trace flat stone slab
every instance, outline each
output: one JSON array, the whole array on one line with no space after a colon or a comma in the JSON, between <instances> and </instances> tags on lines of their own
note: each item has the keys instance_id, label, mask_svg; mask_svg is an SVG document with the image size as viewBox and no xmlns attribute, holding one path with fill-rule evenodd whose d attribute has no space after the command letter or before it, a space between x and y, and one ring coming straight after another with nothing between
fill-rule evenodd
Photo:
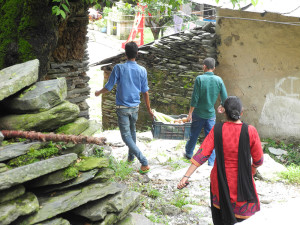
<instances>
[{"instance_id":1,"label":"flat stone slab","mask_svg":"<svg viewBox=\"0 0 300 225\"><path fill-rule=\"evenodd\" d=\"M10 67L8 67L0 71L0 101L16 93L21 90L25 87L29 86L34 83L38 80L39 62L40 61L36 59L20 64L14 65Z\"/></svg>"},{"instance_id":2,"label":"flat stone slab","mask_svg":"<svg viewBox=\"0 0 300 225\"><path fill-rule=\"evenodd\" d=\"M269 147L268 150L273 154L279 156L283 155L287 155L288 154L286 150L279 149L277 148Z\"/></svg>"},{"instance_id":3,"label":"flat stone slab","mask_svg":"<svg viewBox=\"0 0 300 225\"><path fill-rule=\"evenodd\" d=\"M35 224L42 221L52 218L62 213L69 211L82 205L88 202L96 200L103 198L108 195L116 193L122 191L123 185L115 183L97 183L95 184L91 184L84 187L80 187L72 190L54 193L56 194L51 196L48 195L43 197L43 196L39 197L38 200L40 204L40 207L39 211L26 217L24 217L19 221L15 224L22 225L26 225Z\"/></svg>"},{"instance_id":4,"label":"flat stone slab","mask_svg":"<svg viewBox=\"0 0 300 225\"><path fill-rule=\"evenodd\" d=\"M0 204L4 202L9 201L18 197L19 197L25 193L25 187L22 185L18 185L6 190L0 191Z\"/></svg>"},{"instance_id":5,"label":"flat stone slab","mask_svg":"<svg viewBox=\"0 0 300 225\"><path fill-rule=\"evenodd\" d=\"M60 78L58 79L43 81L36 82L35 84L21 92L17 97L10 98L5 101L6 106L9 111L21 113L27 113L40 112L48 110L59 104L66 99L67 95L67 86L65 78Z\"/></svg>"},{"instance_id":6,"label":"flat stone slab","mask_svg":"<svg viewBox=\"0 0 300 225\"><path fill-rule=\"evenodd\" d=\"M61 156L45 160L27 165L23 166L1 173L0 174L0 190L8 189L9 188L13 186L17 185L44 175L67 167L76 160L77 160L77 155L73 153L70 154Z\"/></svg>"},{"instance_id":7,"label":"flat stone slab","mask_svg":"<svg viewBox=\"0 0 300 225\"><path fill-rule=\"evenodd\" d=\"M34 194L30 193L25 193L25 194L18 198L7 202L0 205L0 213L1 211L0 218L0 223L1 225L5 225L9 224L14 221L19 217L25 215L31 214L39 209L39 203L37 198Z\"/></svg>"},{"instance_id":8,"label":"flat stone slab","mask_svg":"<svg viewBox=\"0 0 300 225\"><path fill-rule=\"evenodd\" d=\"M32 114L12 115L8 115L0 118L0 130L24 130L45 131L52 131L61 126L74 121L79 114L80 110L78 106L69 102L65 101L57 106L48 110L44 112Z\"/></svg>"},{"instance_id":9,"label":"flat stone slab","mask_svg":"<svg viewBox=\"0 0 300 225\"><path fill-rule=\"evenodd\" d=\"M56 219L52 219L45 221L44 221L40 223L36 223L35 225L70 225L70 222L68 220L61 218L54 218Z\"/></svg>"},{"instance_id":10,"label":"flat stone slab","mask_svg":"<svg viewBox=\"0 0 300 225\"><path fill-rule=\"evenodd\" d=\"M33 142L29 143L21 142L23 143L18 143L9 145L2 147L0 147L0 162L1 162L26 154L31 148L38 149L44 144L40 142Z\"/></svg>"},{"instance_id":11,"label":"flat stone slab","mask_svg":"<svg viewBox=\"0 0 300 225\"><path fill-rule=\"evenodd\" d=\"M81 184L90 180L93 179L98 171L98 169L94 169L89 171L80 173L80 176L72 180L65 182L61 184L54 185L45 187L41 192L46 193L46 192L50 192L59 190L63 190L67 188L75 186Z\"/></svg>"},{"instance_id":12,"label":"flat stone slab","mask_svg":"<svg viewBox=\"0 0 300 225\"><path fill-rule=\"evenodd\" d=\"M102 220L110 213L118 213L122 212L122 215L126 215L131 207L129 206L133 206L137 207L140 195L140 194L136 192L126 190L113 196L107 196L106 198L91 202L84 205L78 208L73 211L75 214L85 217L92 221L97 221ZM127 189L125 185L123 189Z\"/></svg>"}]
</instances>

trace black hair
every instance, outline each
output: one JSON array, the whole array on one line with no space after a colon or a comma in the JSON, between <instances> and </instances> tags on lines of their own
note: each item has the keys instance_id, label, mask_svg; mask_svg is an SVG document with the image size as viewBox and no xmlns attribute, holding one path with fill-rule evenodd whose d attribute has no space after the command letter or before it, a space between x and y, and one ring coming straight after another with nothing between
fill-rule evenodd
<instances>
[{"instance_id":1,"label":"black hair","mask_svg":"<svg viewBox=\"0 0 300 225\"><path fill-rule=\"evenodd\" d=\"M138 49L138 47L136 43L132 41L133 42L130 42L126 43L125 48L125 53L128 59L135 59L137 55Z\"/></svg>"},{"instance_id":2,"label":"black hair","mask_svg":"<svg viewBox=\"0 0 300 225\"><path fill-rule=\"evenodd\" d=\"M207 68L208 69L214 69L215 67L215 59L213 58L207 58L203 60L203 66L204 64Z\"/></svg>"},{"instance_id":3,"label":"black hair","mask_svg":"<svg viewBox=\"0 0 300 225\"><path fill-rule=\"evenodd\" d=\"M242 103L240 99L238 97L234 96L230 96L225 100L224 104L225 112L229 120L236 121L240 119L242 110Z\"/></svg>"}]
</instances>

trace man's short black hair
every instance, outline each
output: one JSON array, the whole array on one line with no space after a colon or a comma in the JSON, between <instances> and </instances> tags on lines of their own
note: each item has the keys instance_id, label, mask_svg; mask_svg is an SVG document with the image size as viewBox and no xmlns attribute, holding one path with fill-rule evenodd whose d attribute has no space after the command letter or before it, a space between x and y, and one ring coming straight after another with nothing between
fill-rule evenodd
<instances>
[{"instance_id":1,"label":"man's short black hair","mask_svg":"<svg viewBox=\"0 0 300 225\"><path fill-rule=\"evenodd\" d=\"M125 53L128 59L135 59L137 55L138 49L138 47L136 43L132 41L133 42L130 42L126 43L125 48Z\"/></svg>"},{"instance_id":2,"label":"man's short black hair","mask_svg":"<svg viewBox=\"0 0 300 225\"><path fill-rule=\"evenodd\" d=\"M203 65L204 65L208 68L206 69L214 69L215 67L215 59L213 58L206 58L205 60L204 58Z\"/></svg>"}]
</instances>

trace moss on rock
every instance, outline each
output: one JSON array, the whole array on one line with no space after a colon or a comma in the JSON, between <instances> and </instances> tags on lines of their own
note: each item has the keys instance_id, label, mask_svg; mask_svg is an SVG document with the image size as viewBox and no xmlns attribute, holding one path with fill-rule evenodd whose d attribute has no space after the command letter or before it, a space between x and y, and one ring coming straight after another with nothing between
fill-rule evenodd
<instances>
[{"instance_id":1,"label":"moss on rock","mask_svg":"<svg viewBox=\"0 0 300 225\"><path fill-rule=\"evenodd\" d=\"M75 164L75 168L76 168L80 171L86 171L91 170L97 168L101 168L110 166L109 165L109 160L106 158L87 157L83 157L81 161L79 163Z\"/></svg>"}]
</instances>

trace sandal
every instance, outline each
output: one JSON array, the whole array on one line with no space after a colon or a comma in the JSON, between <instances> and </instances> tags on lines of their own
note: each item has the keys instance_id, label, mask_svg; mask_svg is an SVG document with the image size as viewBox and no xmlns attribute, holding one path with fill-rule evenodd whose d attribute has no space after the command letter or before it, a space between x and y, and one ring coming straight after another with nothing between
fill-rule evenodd
<instances>
[{"instance_id":1,"label":"sandal","mask_svg":"<svg viewBox=\"0 0 300 225\"><path fill-rule=\"evenodd\" d=\"M150 167L148 166L141 166L141 167L138 172L141 174L145 174L149 172L150 171Z\"/></svg>"}]
</instances>

